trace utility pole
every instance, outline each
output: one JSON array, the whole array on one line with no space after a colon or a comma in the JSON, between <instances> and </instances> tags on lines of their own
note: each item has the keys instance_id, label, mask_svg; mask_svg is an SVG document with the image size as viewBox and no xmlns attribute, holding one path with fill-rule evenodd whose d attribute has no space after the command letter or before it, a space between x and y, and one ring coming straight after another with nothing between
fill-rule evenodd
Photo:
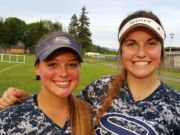
<instances>
[{"instance_id":1,"label":"utility pole","mask_svg":"<svg viewBox=\"0 0 180 135\"><path fill-rule=\"evenodd\" d=\"M174 33L170 33L171 38L170 49L169 51L171 55L171 49L172 39L174 35Z\"/></svg>"}]
</instances>

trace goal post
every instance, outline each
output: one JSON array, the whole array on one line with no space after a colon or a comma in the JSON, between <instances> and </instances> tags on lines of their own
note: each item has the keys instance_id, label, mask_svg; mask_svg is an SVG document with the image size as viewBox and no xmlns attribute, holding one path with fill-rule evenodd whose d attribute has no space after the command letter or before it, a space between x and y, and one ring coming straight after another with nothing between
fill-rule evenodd
<instances>
[{"instance_id":1,"label":"goal post","mask_svg":"<svg viewBox=\"0 0 180 135\"><path fill-rule=\"evenodd\" d=\"M0 61L5 62L10 62L21 63L25 63L25 55L21 55L7 54L0 54Z\"/></svg>"}]
</instances>

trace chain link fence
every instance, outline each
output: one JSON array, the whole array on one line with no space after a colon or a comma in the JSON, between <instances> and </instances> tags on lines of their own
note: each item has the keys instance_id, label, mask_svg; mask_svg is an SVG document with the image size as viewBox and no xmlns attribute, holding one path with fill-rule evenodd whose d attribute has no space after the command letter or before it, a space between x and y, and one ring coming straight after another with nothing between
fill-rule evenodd
<instances>
[{"instance_id":1,"label":"chain link fence","mask_svg":"<svg viewBox=\"0 0 180 135\"><path fill-rule=\"evenodd\" d=\"M83 58L88 58L97 59L101 59L107 61L119 61L119 57L115 55L92 55L90 56L84 55Z\"/></svg>"}]
</instances>

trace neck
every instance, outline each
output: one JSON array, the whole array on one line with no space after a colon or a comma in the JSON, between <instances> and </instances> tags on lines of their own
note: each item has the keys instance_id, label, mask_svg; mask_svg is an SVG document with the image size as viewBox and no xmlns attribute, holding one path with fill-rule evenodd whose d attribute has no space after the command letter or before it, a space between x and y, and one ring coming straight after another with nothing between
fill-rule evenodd
<instances>
[{"instance_id":1,"label":"neck","mask_svg":"<svg viewBox=\"0 0 180 135\"><path fill-rule=\"evenodd\" d=\"M37 99L39 108L53 121L62 128L63 128L69 113L69 108L68 97L62 98L63 97L58 97L46 91L41 90L41 91L38 95Z\"/></svg>"},{"instance_id":2,"label":"neck","mask_svg":"<svg viewBox=\"0 0 180 135\"><path fill-rule=\"evenodd\" d=\"M155 73L145 78L137 78L131 75L132 74L127 74L127 82L132 94L135 101L139 101L144 99L154 92L159 86L159 82L156 77L155 74Z\"/></svg>"},{"instance_id":3,"label":"neck","mask_svg":"<svg viewBox=\"0 0 180 135\"><path fill-rule=\"evenodd\" d=\"M69 107L68 100L68 97L65 97L61 98L63 97L59 97L46 93L45 93L41 91L38 95L38 104L40 108L44 109L57 110L61 110L61 111L65 109L66 111Z\"/></svg>"}]
</instances>

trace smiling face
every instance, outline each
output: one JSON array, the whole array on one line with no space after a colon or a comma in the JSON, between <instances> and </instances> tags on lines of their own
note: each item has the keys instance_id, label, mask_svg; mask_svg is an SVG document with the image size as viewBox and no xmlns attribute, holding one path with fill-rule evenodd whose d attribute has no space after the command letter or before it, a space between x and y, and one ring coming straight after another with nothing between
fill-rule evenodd
<instances>
[{"instance_id":1,"label":"smiling face","mask_svg":"<svg viewBox=\"0 0 180 135\"><path fill-rule=\"evenodd\" d=\"M152 75L155 75L155 71L158 67L160 62L161 56L161 51L162 49L159 37L151 30L147 28L143 27L137 27L139 28L135 28L128 32L123 39L121 53L122 51L122 57L123 63L127 71L127 77L133 77L142 79Z\"/></svg>"},{"instance_id":2,"label":"smiling face","mask_svg":"<svg viewBox=\"0 0 180 135\"><path fill-rule=\"evenodd\" d=\"M35 70L36 74L40 76L42 82L41 93L52 95L58 97L67 97L74 91L77 86L79 82L80 76L79 74L80 70L79 61L77 55L72 51L69 49L59 49L61 50L57 50L52 54L44 61L40 61L40 63L35 66Z\"/></svg>"}]
</instances>

